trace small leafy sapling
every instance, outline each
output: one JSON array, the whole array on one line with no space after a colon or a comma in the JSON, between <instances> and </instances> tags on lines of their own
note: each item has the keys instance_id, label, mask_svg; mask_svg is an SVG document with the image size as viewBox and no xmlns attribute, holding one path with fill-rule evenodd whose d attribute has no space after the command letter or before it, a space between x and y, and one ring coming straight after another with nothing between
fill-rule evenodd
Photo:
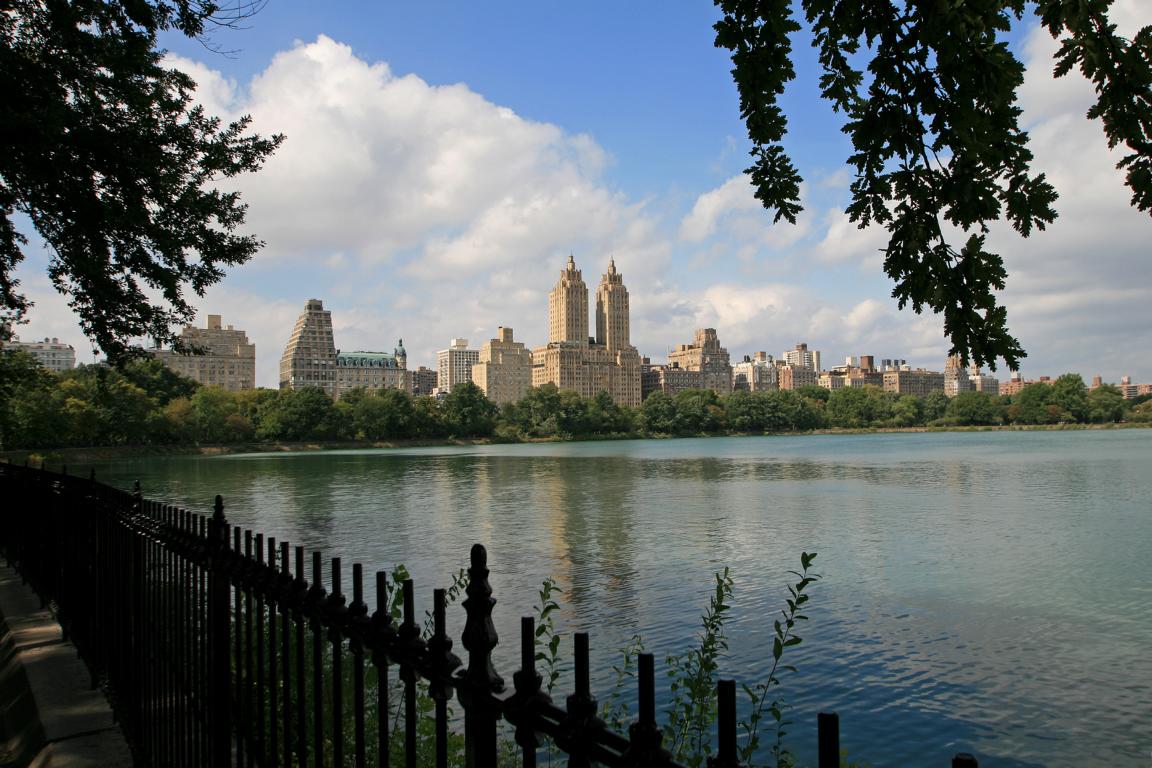
<instances>
[{"instance_id":1,"label":"small leafy sapling","mask_svg":"<svg viewBox=\"0 0 1152 768\"><path fill-rule=\"evenodd\" d=\"M551 694L560 675L561 670L559 655L560 636L556 634L555 622L553 614L560 608L552 595L564 592L552 576L544 579L538 593L539 603L535 606L536 618L535 636L537 648L535 660L543 665L544 669L542 674L545 693Z\"/></svg>"},{"instance_id":2,"label":"small leafy sapling","mask_svg":"<svg viewBox=\"0 0 1152 768\"><path fill-rule=\"evenodd\" d=\"M684 761L691 768L698 768L704 764L712 750L711 736L716 718L716 675L719 660L728 649L728 642L724 632L724 622L731 606L733 583L729 568L715 574L715 588L707 609L702 616L702 629L698 646L678 655L670 655L666 659L670 679L671 701L666 711L668 719L664 727L666 746L676 759Z\"/></svg>"},{"instance_id":3,"label":"small leafy sapling","mask_svg":"<svg viewBox=\"0 0 1152 768\"><path fill-rule=\"evenodd\" d=\"M802 609L810 598L805 590L821 577L811 571L811 565L818 553L803 552L801 556L801 571L788 571L800 580L788 587L790 596L786 601L786 607L780 611L781 619L774 619L773 662L766 680L755 685L744 684L743 689L750 702L749 717L739 724L745 738L739 752L741 764L750 765L761 744L760 729L766 713L771 719L776 734L771 753L777 768L794 764L792 758L783 743L790 721L786 719L787 706L780 694L769 700L769 694L773 687L779 687L781 683L778 673L796 672L796 667L781 663L786 649L800 644L803 638L794 632L797 622L809 619Z\"/></svg>"}]
</instances>

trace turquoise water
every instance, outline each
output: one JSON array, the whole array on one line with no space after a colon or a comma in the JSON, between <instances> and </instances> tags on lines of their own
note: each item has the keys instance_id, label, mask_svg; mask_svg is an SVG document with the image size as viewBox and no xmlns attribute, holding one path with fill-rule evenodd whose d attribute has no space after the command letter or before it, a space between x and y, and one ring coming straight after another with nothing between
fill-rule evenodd
<instances>
[{"instance_id":1,"label":"turquoise water","mask_svg":"<svg viewBox=\"0 0 1152 768\"><path fill-rule=\"evenodd\" d=\"M794 710L788 743L804 762L814 763L816 711L837 711L849 756L876 766L945 765L956 751L973 751L985 766L1151 765L1152 755L1152 430L1126 431L939 433L603 442L156 459L99 465L98 476L120 485L139 479L147 495L207 511L216 492L224 495L229 521L378 570L404 562L416 579L418 599L426 601L433 586L446 586L475 541L487 545L502 642L498 668L508 680L515 666L517 616L530 613L540 580L552 575L563 587L561 625L592 632L593 668L607 671L630 636L639 632L659 660L690 645L717 569L729 565L736 583L723 675L754 683L770 664L771 628L801 551L816 551L818 573L803 644L788 651L798 673L785 676L785 693ZM612 678L602 673L596 683L603 698ZM454 633L463 628L462 612L456 610Z\"/></svg>"}]
</instances>

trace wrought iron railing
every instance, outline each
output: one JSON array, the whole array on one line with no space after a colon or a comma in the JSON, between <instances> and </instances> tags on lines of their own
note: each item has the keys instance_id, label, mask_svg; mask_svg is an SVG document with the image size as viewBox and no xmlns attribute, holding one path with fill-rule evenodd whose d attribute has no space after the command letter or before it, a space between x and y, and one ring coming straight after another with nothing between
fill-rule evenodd
<instances>
[{"instance_id":1,"label":"wrought iron railing","mask_svg":"<svg viewBox=\"0 0 1152 768\"><path fill-rule=\"evenodd\" d=\"M0 494L9 501L0 532L0 549L44 600L54 604L63 628L92 672L93 685L104 683L139 766L255 766L315 768L434 764L442 768L461 755L469 768L516 764L534 767L546 735L574 766L681 768L664 747L656 716L653 655L638 656L638 717L622 736L600 720L590 685L588 634L574 634L574 691L560 707L545 691L536 664L536 629L531 616L520 619L520 666L509 687L494 668L492 655L497 643L485 547L473 545L463 608L467 618L461 639L468 661L461 662L445 629L446 590L433 591L432 632L426 639L417 623L412 580L403 581L400 621L393 619L387 573L375 572L375 607L366 604L361 564L351 566L351 602L344 593L346 572L339 557L329 559L325 589L323 555L228 524L219 495L210 518L111 487L87 478L0 463ZM707 762L716 768L738 767L735 682L719 681L717 751ZM839 766L839 727L835 714L819 715L819 768ZM956 755L953 768L976 768L970 755ZM512 725L511 739L498 739L500 720ZM453 718L449 705L454 697L461 703L463 718Z\"/></svg>"}]
</instances>

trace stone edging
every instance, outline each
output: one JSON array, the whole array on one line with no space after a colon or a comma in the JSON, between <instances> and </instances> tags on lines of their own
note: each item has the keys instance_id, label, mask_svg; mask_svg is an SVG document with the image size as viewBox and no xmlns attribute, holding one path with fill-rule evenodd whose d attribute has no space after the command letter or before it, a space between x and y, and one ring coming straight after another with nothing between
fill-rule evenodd
<instances>
[{"instance_id":1,"label":"stone edging","mask_svg":"<svg viewBox=\"0 0 1152 768\"><path fill-rule=\"evenodd\" d=\"M34 768L115 768L132 766L131 753L102 691L91 687L91 677L72 644L63 640L61 627L47 608L41 608L39 600L10 566L0 566L0 737L0 766L30 766Z\"/></svg>"}]
</instances>

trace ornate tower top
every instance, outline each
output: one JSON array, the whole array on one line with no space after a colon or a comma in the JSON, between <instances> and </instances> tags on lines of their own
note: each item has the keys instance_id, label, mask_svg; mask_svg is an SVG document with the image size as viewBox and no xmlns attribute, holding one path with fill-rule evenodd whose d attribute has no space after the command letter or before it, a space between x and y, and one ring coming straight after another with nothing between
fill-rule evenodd
<instances>
[{"instance_id":1,"label":"ornate tower top","mask_svg":"<svg viewBox=\"0 0 1152 768\"><path fill-rule=\"evenodd\" d=\"M614 258L610 258L607 272L602 277L602 284L622 285L622 276L617 270L614 262Z\"/></svg>"},{"instance_id":2,"label":"ornate tower top","mask_svg":"<svg viewBox=\"0 0 1152 768\"><path fill-rule=\"evenodd\" d=\"M610 351L619 351L630 347L629 330L629 303L628 292L623 283L622 275L617 270L613 259L610 259L607 271L603 276L596 294L596 337L597 343L604 346Z\"/></svg>"},{"instance_id":3,"label":"ornate tower top","mask_svg":"<svg viewBox=\"0 0 1152 768\"><path fill-rule=\"evenodd\" d=\"M549 341L580 344L586 346L588 342L588 292L580 270L576 268L573 255L570 254L565 269L560 274L560 279L549 295Z\"/></svg>"}]
</instances>

